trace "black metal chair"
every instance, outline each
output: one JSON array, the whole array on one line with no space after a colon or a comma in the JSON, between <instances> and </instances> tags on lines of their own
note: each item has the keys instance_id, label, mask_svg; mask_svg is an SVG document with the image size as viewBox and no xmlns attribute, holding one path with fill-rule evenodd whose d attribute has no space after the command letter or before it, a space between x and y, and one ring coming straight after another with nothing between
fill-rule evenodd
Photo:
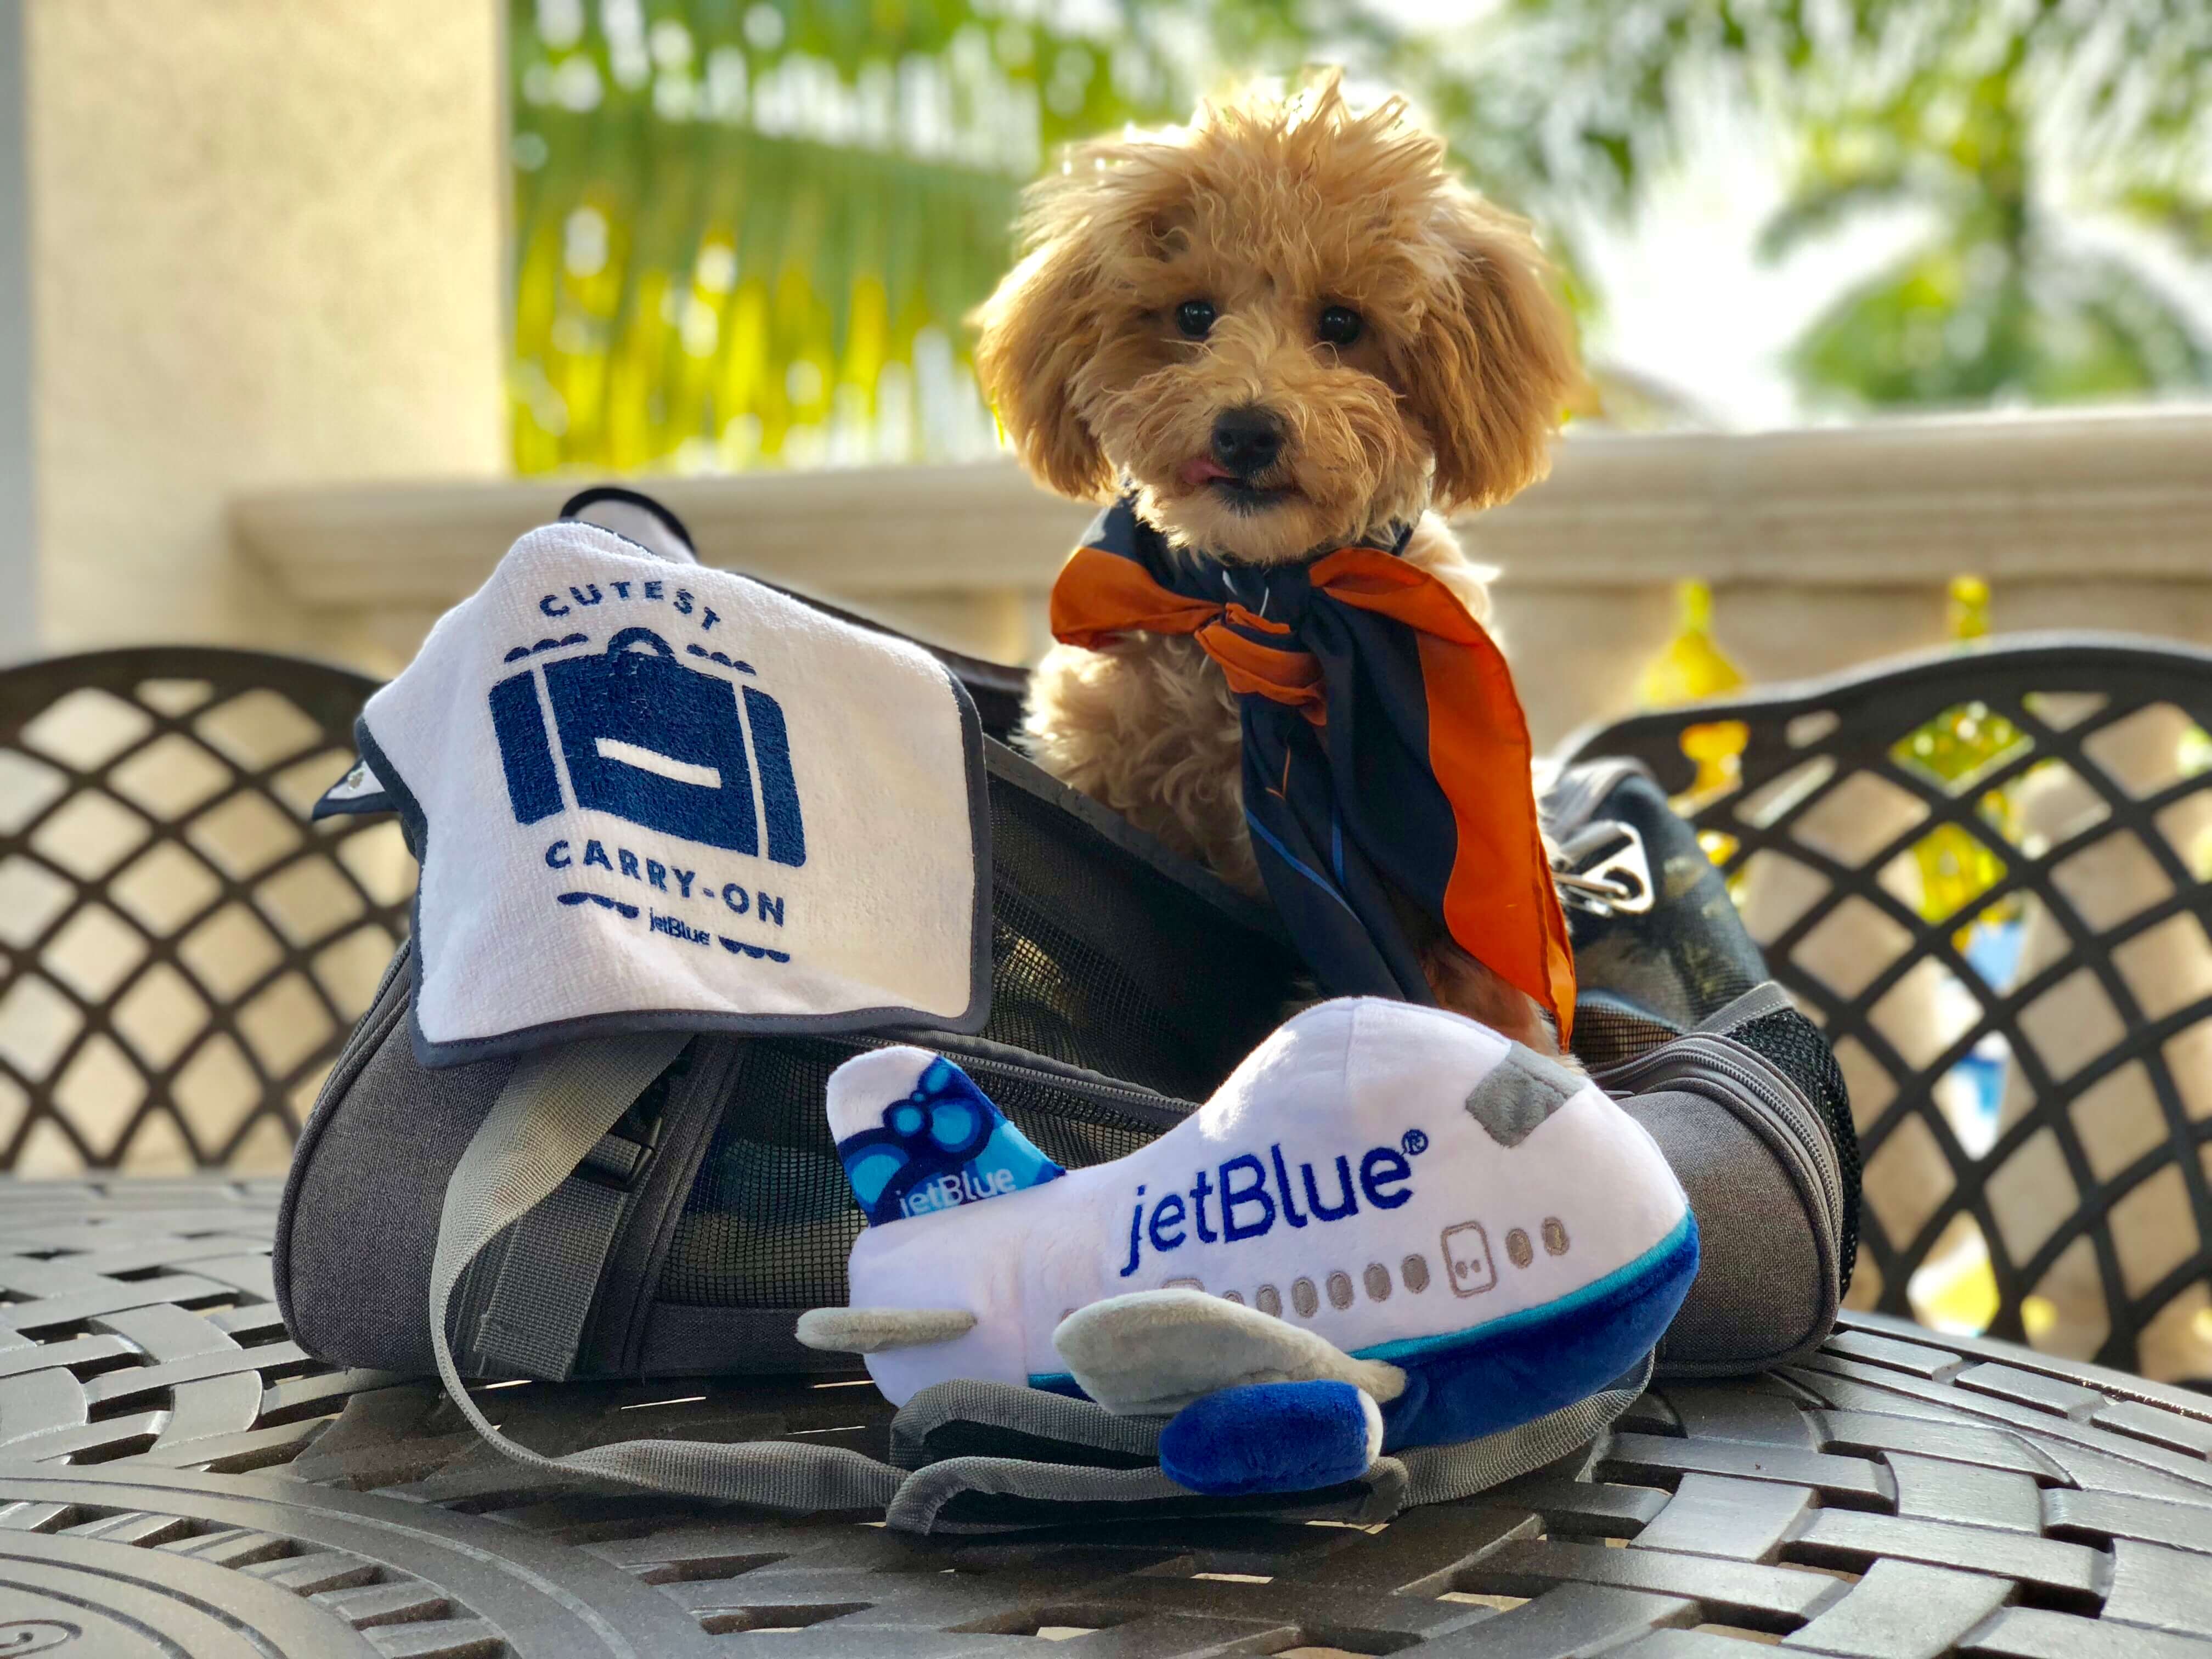
<instances>
[{"instance_id":1,"label":"black metal chair","mask_svg":"<svg viewBox=\"0 0 2212 1659\"><path fill-rule=\"evenodd\" d=\"M1978 1234L1996 1288L1990 1332L2161 1376L2212 1371L2212 653L2142 641L2063 639L2014 642L1878 665L1838 679L1628 719L1570 743L1576 757L1625 752L1644 760L1706 833L1777 972L1826 1027L1850 1079L1869 1167L1856 1304L1912 1314L1914 1273ZM165 647L50 659L0 673L0 1169L278 1167L324 1073L404 927L415 872L389 823L351 818L312 828L306 809L351 757L351 719L375 683L325 665L246 652ZM1942 1101L1975 1072L2003 1077L2004 1097L1984 1145ZM2002 912L2020 955L2008 968L1968 949L1967 925ZM1949 732L1951 751L1916 754L1916 738ZM1005 670L999 702L1018 702L1018 675Z\"/></svg>"},{"instance_id":2,"label":"black metal chair","mask_svg":"<svg viewBox=\"0 0 2212 1659\"><path fill-rule=\"evenodd\" d=\"M1856 1304L1915 1313L1914 1274L1982 1240L1995 1288L1989 1333L2160 1376L2212 1374L2212 653L2148 640L2038 636L1880 665L1844 677L1625 720L1571 741L1574 757L1627 754L1645 762L1706 836L1774 970L1827 1030L1850 1082L1867 1163Z\"/></svg>"},{"instance_id":3,"label":"black metal chair","mask_svg":"<svg viewBox=\"0 0 2212 1659\"><path fill-rule=\"evenodd\" d=\"M311 825L308 809L353 759L352 721L376 681L324 664L238 650L164 646L54 658L0 671L0 1168L51 1174L78 1167L171 1172L190 1166L280 1170L319 1083L406 927L415 872L392 823L347 817Z\"/></svg>"}]
</instances>

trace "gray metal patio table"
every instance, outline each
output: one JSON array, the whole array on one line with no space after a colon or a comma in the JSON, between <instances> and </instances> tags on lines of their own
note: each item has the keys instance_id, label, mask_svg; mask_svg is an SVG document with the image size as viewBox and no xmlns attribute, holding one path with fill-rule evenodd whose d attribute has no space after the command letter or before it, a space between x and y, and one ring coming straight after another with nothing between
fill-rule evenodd
<instances>
[{"instance_id":1,"label":"gray metal patio table","mask_svg":"<svg viewBox=\"0 0 2212 1659\"><path fill-rule=\"evenodd\" d=\"M848 1516L790 1522L726 1508L554 1488L483 1447L429 1384L324 1367L288 1341L271 1297L268 1255L277 1188L213 1174L179 1181L0 1182L0 1656L677 1656L732 1650L928 1658L1060 1644L1064 1654L1730 1655L1755 1642L1838 1655L2212 1656L2212 1395L1857 1314L1808 1363L1751 1379L1658 1388L1584 1454L1471 1502L1409 1511L1381 1528L1212 1520L921 1540ZM1642 757L1710 837L1775 972L1825 1024L1849 1075L1868 1171L1860 1294L1901 1311L1914 1277L1964 1229L1986 1243L1998 1334L2019 1338L2039 1298L2106 1362L2195 1374L2212 1247L2212 653L2148 641L2021 642L1624 723L1584 739L1583 751ZM39 1001L60 1038L33 1052L0 1044L0 1166L45 1149L110 1167L167 1144L211 1166L283 1146L400 931L412 872L356 822L309 829L304 808L344 763L365 679L313 664L179 647L94 653L0 673L0 875L18 878L0 988ZM888 1413L864 1380L811 1378L780 1387L494 1385L485 1401L512 1435L548 1451L643 1434L815 1437L880 1452ZM1989 1145L1965 1145L1936 1095L1942 1079L1998 1040L2017 1073ZM1955 777L1916 763L1916 734L1962 714L2007 736L1986 763ZM1900 873L1945 848L1981 848L1996 864L1942 915ZM1961 927L1999 904L2021 916L2021 961L1993 977L1958 947ZM1691 735L1721 725L1741 744L1720 787L1693 775ZM241 1085L210 1105L197 1067L225 1054ZM1969 1017L1936 1026L1930 987L1967 992Z\"/></svg>"},{"instance_id":2,"label":"gray metal patio table","mask_svg":"<svg viewBox=\"0 0 2212 1659\"><path fill-rule=\"evenodd\" d=\"M202 1178L0 1183L0 1655L377 1656L416 1659L718 1654L944 1656L1052 1650L1060 1655L1369 1654L1729 1656L1755 1642L1848 1655L2182 1656L2212 1652L2212 1399L1994 1342L1941 1337L1892 1318L1855 1315L1807 1364L1741 1381L1657 1388L1588 1452L1474 1501L1410 1511L1382 1527L1235 1522L1092 1527L949 1540L905 1537L852 1516L784 1521L731 1508L550 1487L479 1444L431 1383L323 1367L287 1341L271 1298L268 1258L276 1185ZM549 1449L642 1433L816 1436L879 1452L888 1412L866 1382L805 1379L787 1386L495 1386L492 1414L513 1434Z\"/></svg>"}]
</instances>

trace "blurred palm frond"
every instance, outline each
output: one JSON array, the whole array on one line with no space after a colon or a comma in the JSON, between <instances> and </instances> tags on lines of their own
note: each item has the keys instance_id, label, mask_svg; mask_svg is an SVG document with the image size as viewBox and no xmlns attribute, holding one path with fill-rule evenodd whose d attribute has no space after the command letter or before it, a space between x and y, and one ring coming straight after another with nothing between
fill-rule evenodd
<instances>
[{"instance_id":1,"label":"blurred palm frond","mask_svg":"<svg viewBox=\"0 0 2212 1659\"><path fill-rule=\"evenodd\" d=\"M509 0L515 232L511 410L517 468L708 468L969 457L994 447L962 319L1004 270L1018 191L1061 143L1127 123L1182 118L1223 66L1281 74L1318 58L1346 64L1357 86L1408 90L1480 186L1553 227L1634 218L1658 179L1692 153L1718 103L1749 111L1787 147L1790 189L1759 250L1771 259L1809 255L1873 214L1910 222L1910 246L1808 322L1787 364L1807 398L1853 407L2075 398L2212 385L2212 302L2177 294L2169 271L2212 262L2212 3L2180 0L1499 0L1412 25L1406 8L1363 0ZM1620 370L1605 408L1638 424L1697 420L1694 398L1638 398ZM1588 318L1602 306L1572 238L1553 235L1570 303ZM2097 241L2081 229L2101 219L2129 233Z\"/></svg>"}]
</instances>

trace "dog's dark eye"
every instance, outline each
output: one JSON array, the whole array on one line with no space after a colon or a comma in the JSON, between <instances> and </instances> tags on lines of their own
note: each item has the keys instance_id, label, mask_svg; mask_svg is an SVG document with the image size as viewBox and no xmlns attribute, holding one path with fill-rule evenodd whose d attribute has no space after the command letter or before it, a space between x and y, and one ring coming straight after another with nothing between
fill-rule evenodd
<instances>
[{"instance_id":1,"label":"dog's dark eye","mask_svg":"<svg viewBox=\"0 0 2212 1659\"><path fill-rule=\"evenodd\" d=\"M1183 335L1193 339L1202 339L1207 335L1216 318L1216 309L1212 303L1206 300L1194 299L1183 301L1176 307L1175 318L1177 327Z\"/></svg>"},{"instance_id":2,"label":"dog's dark eye","mask_svg":"<svg viewBox=\"0 0 2212 1659\"><path fill-rule=\"evenodd\" d=\"M1363 329L1363 320L1358 313L1346 307L1332 305L1321 311L1317 325L1317 336L1322 342L1340 347L1348 346L1358 339Z\"/></svg>"}]
</instances>

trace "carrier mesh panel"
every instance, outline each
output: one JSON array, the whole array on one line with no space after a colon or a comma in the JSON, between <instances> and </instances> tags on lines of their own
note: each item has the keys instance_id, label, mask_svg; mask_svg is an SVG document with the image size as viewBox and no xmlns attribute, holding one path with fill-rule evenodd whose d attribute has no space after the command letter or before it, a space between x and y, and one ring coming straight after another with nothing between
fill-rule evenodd
<instances>
[{"instance_id":1,"label":"carrier mesh panel","mask_svg":"<svg viewBox=\"0 0 2212 1659\"><path fill-rule=\"evenodd\" d=\"M1023 762L993 755L994 986L987 1041L1135 1085L1162 1097L1154 1112L1204 1099L1284 1015L1299 969L1290 952L1097 831ZM806 1307L843 1302L847 1254L863 1222L836 1156L822 1106L829 1073L866 1043L825 1039L758 1039L746 1042L720 1122L678 1225L659 1293L663 1301L729 1307ZM957 1055L980 1085L1048 1155L1072 1168L1124 1156L1160 1132L1160 1121L1115 1108L1111 1084L1090 1091L1078 1079Z\"/></svg>"},{"instance_id":2,"label":"carrier mesh panel","mask_svg":"<svg viewBox=\"0 0 2212 1659\"><path fill-rule=\"evenodd\" d=\"M1723 878L1699 845L1691 827L1675 815L1649 776L1632 772L1608 791L1589 815L1631 823L1642 836L1656 896L1650 914L1603 918L1577 909L1568 913L1579 983L1583 990L1607 992L1622 1004L1642 1008L1683 1030L1692 1027L1768 977L1763 958L1741 922Z\"/></svg>"},{"instance_id":3,"label":"carrier mesh panel","mask_svg":"<svg viewBox=\"0 0 2212 1659\"><path fill-rule=\"evenodd\" d=\"M1681 1034L1682 1026L1658 1017L1635 1005L1619 1002L1606 994L1583 988L1579 991L1573 1024L1572 1052L1590 1071L1601 1076L1608 1068L1645 1054Z\"/></svg>"},{"instance_id":4,"label":"carrier mesh panel","mask_svg":"<svg viewBox=\"0 0 2212 1659\"><path fill-rule=\"evenodd\" d=\"M994 775L991 787L994 906L993 1006L986 1037L1182 1099L1202 1100L1282 1018L1302 969L1287 946L1255 932L1099 834L1064 806Z\"/></svg>"},{"instance_id":5,"label":"carrier mesh panel","mask_svg":"<svg viewBox=\"0 0 2212 1659\"><path fill-rule=\"evenodd\" d=\"M830 1073L865 1045L827 1039L762 1039L745 1042L725 1111L678 1224L659 1289L659 1300L726 1307L796 1307L839 1304L847 1298L846 1261L864 1220L850 1194L821 1105ZM1158 1126L1115 1111L1055 1081L1002 1065L963 1058L962 1062L1007 1116L1048 1156L1067 1167L1081 1167L1126 1155L1160 1133Z\"/></svg>"},{"instance_id":6,"label":"carrier mesh panel","mask_svg":"<svg viewBox=\"0 0 2212 1659\"><path fill-rule=\"evenodd\" d=\"M1818 1107L1828 1123L1841 1176L1844 1224L1840 1237L1841 1289L1848 1292L1856 1261L1859 1221L1862 1160L1845 1080L1831 1048L1812 1023L1796 1012L1784 1009L1748 1023L1729 1033L1733 1039L1754 1050L1789 1076Z\"/></svg>"}]
</instances>

